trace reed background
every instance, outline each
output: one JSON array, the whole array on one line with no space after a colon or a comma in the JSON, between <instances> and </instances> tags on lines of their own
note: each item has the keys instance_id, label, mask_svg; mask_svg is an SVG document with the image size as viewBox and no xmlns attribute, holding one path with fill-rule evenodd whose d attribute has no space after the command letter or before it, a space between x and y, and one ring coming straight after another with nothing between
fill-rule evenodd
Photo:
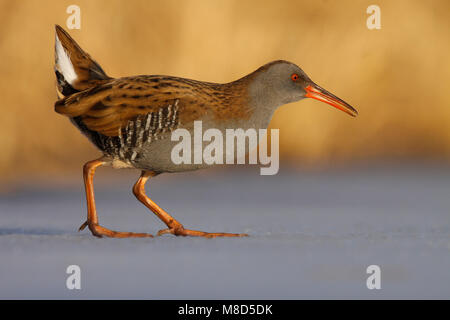
<instances>
[{"instance_id":1,"label":"reed background","mask_svg":"<svg viewBox=\"0 0 450 320\"><path fill-rule=\"evenodd\" d=\"M316 82L356 107L361 115L355 119L324 104L309 99L282 107L276 113L269 127L280 128L280 146L281 160L305 167L326 167L338 164L351 164L392 160L400 162L434 160L450 163L450 58L450 1L375 1L381 8L382 30L368 30L366 26L366 9L374 1L251 1L247 0L95 1L10 1L1 0L0 5L0 185L22 184L26 178L50 179L81 172L81 164L98 156L98 152L66 119L52 111L56 97L53 67L54 23L66 28L67 6L77 4L81 9L81 30L68 30L78 43L98 61L110 76L116 77L140 74L167 74L215 82L227 82L238 78L275 59L284 59L297 63Z\"/></svg>"}]
</instances>

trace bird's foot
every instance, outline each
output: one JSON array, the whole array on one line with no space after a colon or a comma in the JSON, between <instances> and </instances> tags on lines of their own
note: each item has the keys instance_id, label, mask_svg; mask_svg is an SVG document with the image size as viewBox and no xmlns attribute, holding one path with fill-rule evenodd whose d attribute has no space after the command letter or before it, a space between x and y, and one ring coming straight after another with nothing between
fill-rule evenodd
<instances>
[{"instance_id":1,"label":"bird's foot","mask_svg":"<svg viewBox=\"0 0 450 320\"><path fill-rule=\"evenodd\" d=\"M108 237L117 238L134 238L149 237L153 237L153 235L145 233L120 232L108 229L97 224L91 223L87 221L80 226L79 231L85 229L87 225L88 226L93 235L100 238L104 236Z\"/></svg>"},{"instance_id":2,"label":"bird's foot","mask_svg":"<svg viewBox=\"0 0 450 320\"><path fill-rule=\"evenodd\" d=\"M249 235L247 234L225 233L210 233L201 231L185 229L182 225L171 228L169 228L161 230L156 235L160 236L164 234L172 234L176 236L188 236L203 237L207 238L224 237L245 237Z\"/></svg>"}]
</instances>

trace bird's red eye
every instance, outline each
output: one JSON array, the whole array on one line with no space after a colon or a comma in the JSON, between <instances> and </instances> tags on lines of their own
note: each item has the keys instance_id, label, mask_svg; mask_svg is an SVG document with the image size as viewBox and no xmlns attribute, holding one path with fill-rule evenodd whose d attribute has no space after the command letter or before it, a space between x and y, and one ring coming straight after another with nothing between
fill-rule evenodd
<instances>
[{"instance_id":1,"label":"bird's red eye","mask_svg":"<svg viewBox=\"0 0 450 320\"><path fill-rule=\"evenodd\" d=\"M295 73L291 75L291 79L294 81L297 81L299 79L299 75Z\"/></svg>"}]
</instances>

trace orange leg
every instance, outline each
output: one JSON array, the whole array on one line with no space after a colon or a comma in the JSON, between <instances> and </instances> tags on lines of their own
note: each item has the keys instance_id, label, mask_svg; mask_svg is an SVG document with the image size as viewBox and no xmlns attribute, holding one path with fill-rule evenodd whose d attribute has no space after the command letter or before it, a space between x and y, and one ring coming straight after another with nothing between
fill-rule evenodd
<instances>
[{"instance_id":1,"label":"orange leg","mask_svg":"<svg viewBox=\"0 0 450 320\"><path fill-rule=\"evenodd\" d=\"M101 160L93 160L85 164L83 168L83 174L85 186L87 202L87 221L83 223L79 229L79 231L83 230L87 225L94 236L100 237L104 236L117 238L138 237L153 237L149 234L141 233L121 232L110 230L99 225L98 222L98 218L95 205L94 191L93 184L93 179L95 172L96 168L105 164L105 162Z\"/></svg>"},{"instance_id":2,"label":"orange leg","mask_svg":"<svg viewBox=\"0 0 450 320\"><path fill-rule=\"evenodd\" d=\"M178 236L195 236L211 238L216 237L240 237L247 236L247 234L223 233L209 233L200 231L185 229L182 224L175 219L161 208L154 202L150 198L146 196L145 191L145 184L150 177L157 175L157 173L150 171L143 171L139 179L136 183L133 188L133 192L137 199L141 202L154 213L160 219L166 224L168 228L158 232L158 235L167 234L172 234Z\"/></svg>"}]
</instances>

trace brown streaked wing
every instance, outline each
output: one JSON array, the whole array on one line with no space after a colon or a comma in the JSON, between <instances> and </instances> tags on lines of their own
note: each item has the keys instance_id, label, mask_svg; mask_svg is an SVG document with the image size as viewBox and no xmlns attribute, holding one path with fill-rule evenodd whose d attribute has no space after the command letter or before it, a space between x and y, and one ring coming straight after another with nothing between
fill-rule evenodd
<instances>
[{"instance_id":1,"label":"brown streaked wing","mask_svg":"<svg viewBox=\"0 0 450 320\"><path fill-rule=\"evenodd\" d=\"M176 78L171 78L155 76L139 76L127 78L115 79L102 85L75 94L56 102L55 111L69 117L80 117L87 128L107 136L118 136L120 129L125 128L129 121L150 113L158 112L176 103L180 111L184 108L190 109L195 105L206 105L208 101L195 91L189 83L178 82ZM201 108L195 113L188 113L198 119L207 109ZM184 117L184 121L192 120Z\"/></svg>"}]
</instances>

